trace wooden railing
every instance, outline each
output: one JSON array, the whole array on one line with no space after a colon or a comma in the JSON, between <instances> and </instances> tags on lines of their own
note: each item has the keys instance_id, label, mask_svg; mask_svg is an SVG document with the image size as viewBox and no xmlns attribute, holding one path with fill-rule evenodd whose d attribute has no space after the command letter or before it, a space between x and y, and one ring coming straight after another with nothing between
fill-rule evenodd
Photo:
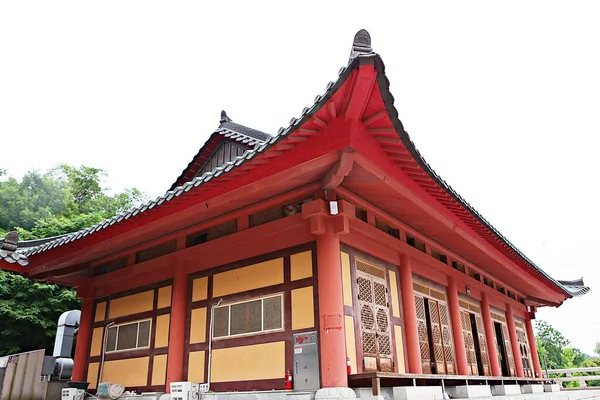
<instances>
[{"instance_id":1,"label":"wooden railing","mask_svg":"<svg viewBox=\"0 0 600 400\"><path fill-rule=\"evenodd\" d=\"M586 381L595 380L600 380L600 367L587 367L585 368L557 369L543 371L543 376L554 380L558 383L562 384L564 382L579 381L579 387L583 388L587 387ZM572 375L576 373L591 373L595 375L577 376ZM564 377L556 375L563 375L564 373Z\"/></svg>"}]
</instances>

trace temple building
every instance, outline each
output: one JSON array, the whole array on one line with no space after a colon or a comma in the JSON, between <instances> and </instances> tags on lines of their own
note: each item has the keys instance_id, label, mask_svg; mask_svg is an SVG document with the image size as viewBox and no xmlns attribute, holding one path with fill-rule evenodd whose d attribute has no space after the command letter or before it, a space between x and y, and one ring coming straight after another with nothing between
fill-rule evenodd
<instances>
[{"instance_id":1,"label":"temple building","mask_svg":"<svg viewBox=\"0 0 600 400\"><path fill-rule=\"evenodd\" d=\"M183 381L209 383L212 391L285 389L285 371L292 371L295 389L343 388L358 385L361 377L462 376L512 377L529 381L542 376L532 325L538 307L561 305L565 300L588 292L582 281L559 281L550 276L515 247L435 173L416 148L399 120L381 57L372 50L370 35L364 30L356 34L348 63L333 83L285 127L272 135L236 123L223 111L218 126L165 195L82 231L33 243L21 242L0 252L0 266L37 280L75 287L83 303L72 380L89 382L92 392L100 382L119 382L131 390L169 391L169 383Z\"/></svg>"}]
</instances>

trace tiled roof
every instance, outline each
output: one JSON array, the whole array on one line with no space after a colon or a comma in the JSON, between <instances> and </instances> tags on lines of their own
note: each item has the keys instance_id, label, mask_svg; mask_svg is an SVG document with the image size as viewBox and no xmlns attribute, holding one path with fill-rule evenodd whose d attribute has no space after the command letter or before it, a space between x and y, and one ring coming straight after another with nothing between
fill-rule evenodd
<instances>
[{"instance_id":1,"label":"tiled roof","mask_svg":"<svg viewBox=\"0 0 600 400\"><path fill-rule=\"evenodd\" d=\"M18 232L14 231L10 231L6 236L0 243L0 260L4 260L9 263L17 263L22 266L28 266L28 261L27 257L22 254L17 252L17 247L19 236Z\"/></svg>"},{"instance_id":2,"label":"tiled roof","mask_svg":"<svg viewBox=\"0 0 600 400\"><path fill-rule=\"evenodd\" d=\"M567 281L559 280L558 282L566 289L570 292L572 296L578 296L583 295L589 292L590 288L585 285L582 278L577 280Z\"/></svg>"},{"instance_id":3,"label":"tiled roof","mask_svg":"<svg viewBox=\"0 0 600 400\"><path fill-rule=\"evenodd\" d=\"M327 101L345 81L353 70L363 61L374 63L377 70L379 88L389 115L402 143L421 167L436 183L500 241L533 269L567 295L575 296L587 293L589 288L569 281L556 281L530 260L485 219L437 174L421 155L400 122L397 111L394 106L394 99L389 90L389 81L385 75L385 68L380 56L372 51L370 36L365 30L360 30L355 37L348 66L340 69L338 81L327 84L325 93L316 97L312 106L304 108L299 118L292 118L288 127L279 129L275 137L234 123L223 111L221 118L221 124L215 132L231 139L253 144L254 147L232 161L169 191L164 195L116 216L94 226L56 239L42 245L25 250L23 254L30 256L58 247L94 233L120 222L134 217L148 210L170 201L228 172L253 159L283 139L310 119Z\"/></svg>"},{"instance_id":4,"label":"tiled roof","mask_svg":"<svg viewBox=\"0 0 600 400\"><path fill-rule=\"evenodd\" d=\"M227 139L244 145L249 148L252 148L265 143L273 137L269 134L256 130L234 122L228 116L225 111L221 111L220 125L200 149L173 184L170 190L173 190L183 181L191 180L197 171L201 169L202 165L197 165L200 158L207 148L215 136L222 136ZM193 171L190 171L195 167L197 168ZM188 175L187 180L185 175Z\"/></svg>"}]
</instances>

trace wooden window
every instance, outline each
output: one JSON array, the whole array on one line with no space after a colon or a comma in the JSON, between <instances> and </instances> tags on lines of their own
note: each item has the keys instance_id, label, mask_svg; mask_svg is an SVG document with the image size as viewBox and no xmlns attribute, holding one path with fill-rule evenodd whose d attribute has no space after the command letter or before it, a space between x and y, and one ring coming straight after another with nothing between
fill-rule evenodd
<instances>
[{"instance_id":1,"label":"wooden window","mask_svg":"<svg viewBox=\"0 0 600 400\"><path fill-rule=\"evenodd\" d=\"M148 348L150 343L151 322L150 318L145 320L135 321L112 326L108 328L106 342L106 353L121 351L143 349Z\"/></svg>"},{"instance_id":2,"label":"wooden window","mask_svg":"<svg viewBox=\"0 0 600 400\"><path fill-rule=\"evenodd\" d=\"M485 285L490 286L488 287L494 288L494 284L492 280L486 277L484 277L483 281Z\"/></svg>"},{"instance_id":3,"label":"wooden window","mask_svg":"<svg viewBox=\"0 0 600 400\"><path fill-rule=\"evenodd\" d=\"M102 264L94 267L93 272L93 276L97 276L101 275L127 267L127 257L121 257Z\"/></svg>"},{"instance_id":4,"label":"wooden window","mask_svg":"<svg viewBox=\"0 0 600 400\"><path fill-rule=\"evenodd\" d=\"M390 226L385 222L377 217L375 218L376 226L377 228L391 236L395 237L396 239L400 239L400 234L398 229L395 228Z\"/></svg>"},{"instance_id":5,"label":"wooden window","mask_svg":"<svg viewBox=\"0 0 600 400\"><path fill-rule=\"evenodd\" d=\"M463 273L463 274L466 273L465 265L455 260L452 260L452 268L453 268Z\"/></svg>"},{"instance_id":6,"label":"wooden window","mask_svg":"<svg viewBox=\"0 0 600 400\"><path fill-rule=\"evenodd\" d=\"M506 295L506 291L504 287L497 285L496 287L497 291L505 295Z\"/></svg>"},{"instance_id":7,"label":"wooden window","mask_svg":"<svg viewBox=\"0 0 600 400\"><path fill-rule=\"evenodd\" d=\"M431 256L441 262L445 264L447 264L447 260L448 260L446 255L441 253L437 250L433 248L431 250Z\"/></svg>"},{"instance_id":8,"label":"wooden window","mask_svg":"<svg viewBox=\"0 0 600 400\"><path fill-rule=\"evenodd\" d=\"M356 207L355 210L356 218L365 222L368 222L367 211L363 209Z\"/></svg>"},{"instance_id":9,"label":"wooden window","mask_svg":"<svg viewBox=\"0 0 600 400\"><path fill-rule=\"evenodd\" d=\"M426 253L426 249L425 244L424 242L408 234L406 236L407 245L408 244L413 247L416 248L424 253Z\"/></svg>"},{"instance_id":10,"label":"wooden window","mask_svg":"<svg viewBox=\"0 0 600 400\"><path fill-rule=\"evenodd\" d=\"M525 304L525 299L519 296L518 295L517 299L519 303L524 304Z\"/></svg>"},{"instance_id":11,"label":"wooden window","mask_svg":"<svg viewBox=\"0 0 600 400\"><path fill-rule=\"evenodd\" d=\"M140 263L146 261L168 254L174 252L176 249L176 239L140 251L136 253L136 263Z\"/></svg>"},{"instance_id":12,"label":"wooden window","mask_svg":"<svg viewBox=\"0 0 600 400\"><path fill-rule=\"evenodd\" d=\"M469 276L478 281L481 281L481 277L479 273L478 273L474 270L470 268L469 269Z\"/></svg>"},{"instance_id":13,"label":"wooden window","mask_svg":"<svg viewBox=\"0 0 600 400\"><path fill-rule=\"evenodd\" d=\"M516 296L515 296L514 292L513 292L509 290L507 292L507 296L514 300L516 300Z\"/></svg>"},{"instance_id":14,"label":"wooden window","mask_svg":"<svg viewBox=\"0 0 600 400\"><path fill-rule=\"evenodd\" d=\"M192 247L204 243L208 241L217 239L237 232L237 220L232 220L227 222L213 227L206 230L200 231L187 236L186 241L186 247Z\"/></svg>"},{"instance_id":15,"label":"wooden window","mask_svg":"<svg viewBox=\"0 0 600 400\"><path fill-rule=\"evenodd\" d=\"M278 295L252 299L241 302L233 303L215 308L213 316L214 320L213 325L213 337L217 339L264 332L278 331L283 329L283 294Z\"/></svg>"}]
</instances>

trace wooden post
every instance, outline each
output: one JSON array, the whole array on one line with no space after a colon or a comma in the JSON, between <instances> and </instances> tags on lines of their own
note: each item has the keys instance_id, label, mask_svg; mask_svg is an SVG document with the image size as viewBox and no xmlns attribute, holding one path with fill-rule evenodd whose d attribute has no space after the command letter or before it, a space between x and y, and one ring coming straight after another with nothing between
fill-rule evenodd
<instances>
[{"instance_id":1,"label":"wooden post","mask_svg":"<svg viewBox=\"0 0 600 400\"><path fill-rule=\"evenodd\" d=\"M71 380L75 382L86 381L85 373L89 351L89 347L91 327L93 319L94 307L94 300L87 298L82 299L82 306L79 329L78 331L73 369ZM81 293L80 297L85 297L92 294L85 292Z\"/></svg>"},{"instance_id":2,"label":"wooden post","mask_svg":"<svg viewBox=\"0 0 600 400\"><path fill-rule=\"evenodd\" d=\"M485 331L489 362L492 376L502 376L502 374L498 358L497 347L494 331L494 325L491 318L490 307L488 294L482 290L481 295L481 308Z\"/></svg>"},{"instance_id":3,"label":"wooden post","mask_svg":"<svg viewBox=\"0 0 600 400\"><path fill-rule=\"evenodd\" d=\"M404 314L404 318L406 338L407 342L405 347L407 352L408 360L408 373L422 374L422 365L416 312L414 296L411 261L408 254L401 254L401 263L399 271L401 286L402 303Z\"/></svg>"},{"instance_id":4,"label":"wooden post","mask_svg":"<svg viewBox=\"0 0 600 400\"><path fill-rule=\"evenodd\" d=\"M535 337L532 325L530 316L528 315L526 319L526 327L528 339L532 360L533 365L535 372L536 378L542 378L542 372L539 359Z\"/></svg>"},{"instance_id":5,"label":"wooden post","mask_svg":"<svg viewBox=\"0 0 600 400\"><path fill-rule=\"evenodd\" d=\"M456 354L457 368L458 375L469 375L469 370L461 320L461 315L458 296L458 289L454 277L448 277L448 304L450 315L455 351Z\"/></svg>"},{"instance_id":6,"label":"wooden post","mask_svg":"<svg viewBox=\"0 0 600 400\"><path fill-rule=\"evenodd\" d=\"M170 322L169 341L167 364L167 369L166 390L170 393L170 383L184 380L183 373L185 328L188 287L188 275L185 269L182 265L178 265L175 270L172 291L172 301Z\"/></svg>"},{"instance_id":7,"label":"wooden post","mask_svg":"<svg viewBox=\"0 0 600 400\"><path fill-rule=\"evenodd\" d=\"M524 377L523 363L522 362L520 347L517 336L516 327L514 320L513 310L511 305L507 303L506 306L506 310L507 326L511 343L511 347L515 364L516 373L517 377Z\"/></svg>"}]
</instances>

